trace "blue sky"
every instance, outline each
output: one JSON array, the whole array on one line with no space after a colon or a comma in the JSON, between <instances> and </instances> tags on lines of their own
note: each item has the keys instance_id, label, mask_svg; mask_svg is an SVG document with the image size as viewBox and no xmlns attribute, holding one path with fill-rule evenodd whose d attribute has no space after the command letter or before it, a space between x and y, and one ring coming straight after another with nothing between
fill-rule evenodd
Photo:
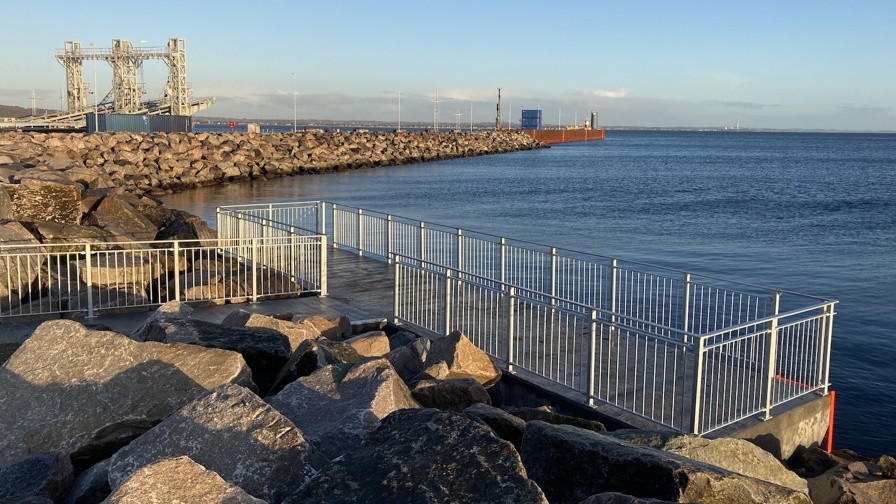
<instances>
[{"instance_id":1,"label":"blue sky","mask_svg":"<svg viewBox=\"0 0 896 504\"><path fill-rule=\"evenodd\" d=\"M39 107L58 108L65 83L64 70L53 56L69 39L108 48L114 39L127 39L147 47L164 46L170 37L186 39L188 77L196 97L216 96L216 104L201 115L292 119L294 89L299 119L397 120L400 88L402 121L433 121L432 99L438 89L440 120L450 124L460 112L462 122L477 121L494 121L497 86L502 86L503 115L519 118L521 109L542 108L547 125L570 124L598 109L603 126L716 127L811 128L850 130L896 130L896 1L643 1L607 2L568 0L560 2L508 1L401 2L397 1L157 1L149 3L44 0L37 3L1 0L0 104L30 107L33 88ZM157 97L163 88L168 70L163 62L150 60L144 65L148 97ZM97 64L100 95L111 89L111 71L105 63ZM93 81L93 63L86 62L85 79Z\"/></svg>"}]
</instances>

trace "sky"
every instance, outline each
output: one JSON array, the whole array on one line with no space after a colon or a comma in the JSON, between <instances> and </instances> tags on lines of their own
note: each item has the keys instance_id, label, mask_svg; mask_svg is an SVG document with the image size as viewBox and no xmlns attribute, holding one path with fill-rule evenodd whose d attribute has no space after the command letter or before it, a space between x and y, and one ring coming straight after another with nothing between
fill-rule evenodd
<instances>
[{"instance_id":1,"label":"sky","mask_svg":"<svg viewBox=\"0 0 896 504\"><path fill-rule=\"evenodd\" d=\"M145 47L165 47L169 38L184 38L187 52L187 75L195 98L215 96L215 105L199 116L266 119L394 121L433 122L436 93L441 124L495 121L497 88L502 87L502 119L518 122L522 109L541 109L547 126L579 124L596 109L601 127L720 127L896 131L896 1L704 1L466 1L237 1L155 0L148 4L97 1L43 0L37 3L0 0L0 104L32 107L32 90L37 108L59 109L66 75L54 56L68 40L110 49L113 39L124 39ZM159 97L167 79L167 67L160 59L145 62L146 99ZM100 97L112 87L112 73L107 63L98 62L95 70ZM94 62L85 62L84 77L92 88Z\"/></svg>"}]
</instances>

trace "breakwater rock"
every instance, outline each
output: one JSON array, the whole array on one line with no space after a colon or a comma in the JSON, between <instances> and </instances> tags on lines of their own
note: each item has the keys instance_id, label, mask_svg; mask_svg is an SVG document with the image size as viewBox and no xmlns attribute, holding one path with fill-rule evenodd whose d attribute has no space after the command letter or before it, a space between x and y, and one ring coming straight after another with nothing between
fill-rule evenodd
<instances>
[{"instance_id":1,"label":"breakwater rock","mask_svg":"<svg viewBox=\"0 0 896 504\"><path fill-rule=\"evenodd\" d=\"M666 502L743 503L876 502L893 491L894 462L889 457L873 461L848 454L830 455L812 449L801 458L798 476L752 443L702 439L673 433L608 432L599 424L577 427L583 420L540 410L491 407L489 394L480 394L501 372L488 373L490 358L473 347L462 333L430 338L403 331L387 334L380 325L286 313L273 317L234 310L220 325L207 323L203 333L245 330L240 346L218 338L196 338L188 344L176 329L197 327L190 306L174 301L163 306L129 335L64 319L42 323L0 368L0 428L6 434L0 446L0 502L237 502L304 503L417 502L424 503L475 502L555 503ZM285 386L264 391L256 376L293 376ZM255 358L273 348L291 350L292 358L276 361ZM458 378L472 369L482 370L475 378ZM396 372L396 368L420 370L414 375ZM446 394L419 392L445 388ZM479 393L458 393L463 386Z\"/></svg>"},{"instance_id":2,"label":"breakwater rock","mask_svg":"<svg viewBox=\"0 0 896 504\"><path fill-rule=\"evenodd\" d=\"M189 188L237 181L395 165L534 149L546 146L519 132L505 131L464 133L454 132L340 132L307 131L289 134L221 133L90 133L0 132L0 180L13 183L26 178L63 178L80 183L89 189L119 187L135 193L160 194L180 191Z\"/></svg>"}]
</instances>

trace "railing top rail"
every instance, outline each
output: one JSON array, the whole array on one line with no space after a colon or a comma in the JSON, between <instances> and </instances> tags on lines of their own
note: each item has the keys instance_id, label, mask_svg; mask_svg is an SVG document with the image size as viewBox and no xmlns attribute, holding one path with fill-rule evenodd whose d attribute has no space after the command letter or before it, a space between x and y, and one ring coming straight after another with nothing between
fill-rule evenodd
<instances>
[{"instance_id":1,"label":"railing top rail","mask_svg":"<svg viewBox=\"0 0 896 504\"><path fill-rule=\"evenodd\" d=\"M470 283L473 278L480 280L474 284L487 290L497 293L507 291L500 287L489 287L487 283L514 289L518 293L527 293L534 296L524 298L528 302L560 312L575 315L582 315L586 311L593 311L606 316L612 316L616 319L614 326L640 333L647 334L659 340L667 341L679 346L692 346L688 341L701 336L696 334L635 317L618 313L559 297L546 294L542 292L457 269L443 266L433 262L417 259L410 256L393 253L392 257L395 265L405 265L422 270L417 264L427 264L436 268L460 273L464 277L452 277L462 282ZM623 320L679 335L678 339L672 338L638 328L632 325L626 324ZM568 307L579 307L581 311L574 310ZM539 301L537 297L544 298L548 301Z\"/></svg>"},{"instance_id":2,"label":"railing top rail","mask_svg":"<svg viewBox=\"0 0 896 504\"><path fill-rule=\"evenodd\" d=\"M739 324L725 327L706 334L697 335L698 337L708 339L721 336L726 334L761 325L766 325L775 320L781 321L787 319L801 315L805 313L835 305L839 301L826 301L810 306L797 309L752 320ZM729 342L738 338L732 338L724 342ZM787 325L786 321L782 324ZM817 316L823 316L822 313Z\"/></svg>"},{"instance_id":3,"label":"railing top rail","mask_svg":"<svg viewBox=\"0 0 896 504\"><path fill-rule=\"evenodd\" d=\"M220 248L221 243L243 242L250 243L255 239L261 242L287 239L283 236L270 236L268 237L240 238L233 237L227 238L195 238L175 240L169 240L105 242L95 242L35 243L0 244L0 252L9 251L15 249L43 249L84 247L87 245L104 248L103 252L129 252L133 253L158 251L173 247L177 242L182 248L185 244L190 247L194 246L212 248ZM311 235L291 235L290 239L323 239L327 235L319 234ZM139 246L142 245L152 245L147 247L137 248L125 248L109 249L116 246L125 247ZM22 254L32 254L37 253L46 254L47 252L30 251ZM211 244L204 245L205 241Z\"/></svg>"},{"instance_id":4,"label":"railing top rail","mask_svg":"<svg viewBox=\"0 0 896 504\"><path fill-rule=\"evenodd\" d=\"M460 231L466 237L479 237L497 243L509 240L511 245L516 244L529 246L549 252L554 251L558 253L585 258L598 259L608 262L615 260L624 262L623 267L634 266L652 269L680 275L691 274L691 283L701 283L701 281L709 280L721 282L740 288L758 289L766 294L781 293L819 301L828 302L833 301L825 298L788 290L776 289L731 279L681 270L669 267L639 261L625 260L608 256L541 244L536 242L505 237L477 231L467 230L438 223L424 222L430 230L437 229L454 233ZM331 205L335 208L350 211L356 211L361 210L366 217L379 216L384 219L391 217L392 221L401 220L418 225L424 221L382 212L354 207L338 203L323 201L324 205Z\"/></svg>"},{"instance_id":5,"label":"railing top rail","mask_svg":"<svg viewBox=\"0 0 896 504\"><path fill-rule=\"evenodd\" d=\"M315 229L307 228L290 223L251 214L248 214L238 210L227 210L228 214L235 214L240 216L240 218L245 220L260 223L269 223L281 226L286 230L294 229L297 230L301 230L316 236L326 236Z\"/></svg>"},{"instance_id":6,"label":"railing top rail","mask_svg":"<svg viewBox=\"0 0 896 504\"><path fill-rule=\"evenodd\" d=\"M281 207L294 207L300 205L309 207L318 205L325 202L319 201L297 201L293 202L282 202L262 203L258 203L235 205L226 205L218 207L219 210L248 209L254 208L263 209L274 207L274 208Z\"/></svg>"}]
</instances>

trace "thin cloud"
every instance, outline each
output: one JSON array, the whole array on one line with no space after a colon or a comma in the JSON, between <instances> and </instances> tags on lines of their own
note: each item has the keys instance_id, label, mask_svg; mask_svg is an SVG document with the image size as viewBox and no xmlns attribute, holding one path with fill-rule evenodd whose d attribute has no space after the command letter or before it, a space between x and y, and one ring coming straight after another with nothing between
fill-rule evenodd
<instances>
[{"instance_id":1,"label":"thin cloud","mask_svg":"<svg viewBox=\"0 0 896 504\"><path fill-rule=\"evenodd\" d=\"M627 96L632 90L628 88L620 88L615 90L606 90L600 89L592 91L592 94L595 96L605 98L623 98Z\"/></svg>"}]
</instances>

